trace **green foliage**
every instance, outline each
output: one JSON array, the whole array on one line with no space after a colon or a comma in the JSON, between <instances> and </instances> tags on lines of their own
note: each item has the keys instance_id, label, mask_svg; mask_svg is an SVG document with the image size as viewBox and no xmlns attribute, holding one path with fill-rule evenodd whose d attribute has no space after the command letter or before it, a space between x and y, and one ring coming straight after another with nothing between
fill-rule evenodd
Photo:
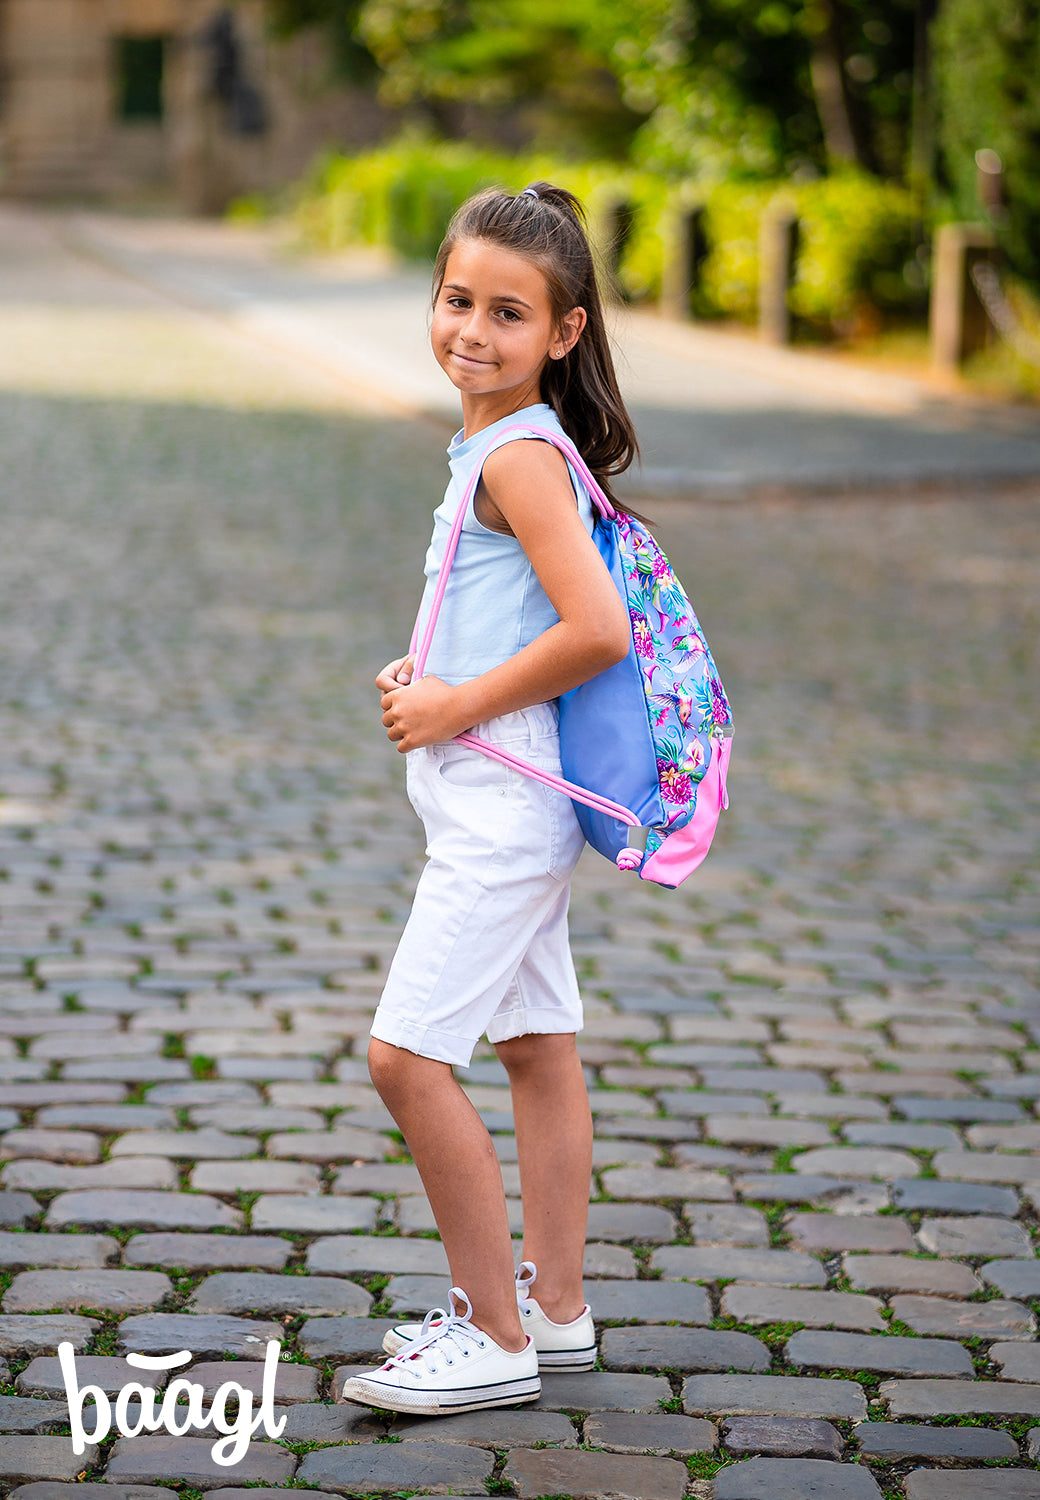
<instances>
[{"instance_id":1,"label":"green foliage","mask_svg":"<svg viewBox=\"0 0 1040 1500\"><path fill-rule=\"evenodd\" d=\"M340 70L357 79L373 78L385 103L408 108L443 135L496 139L505 134L540 149L625 159L671 177L693 174L713 183L728 177L814 173L847 160L881 176L902 178L907 164L917 0L553 0L343 0L272 0L272 25L282 35L313 24L327 27Z\"/></svg>"},{"instance_id":2,"label":"green foliage","mask_svg":"<svg viewBox=\"0 0 1040 1500\"><path fill-rule=\"evenodd\" d=\"M709 251L702 266L699 313L752 322L758 313L759 237L763 213L781 200L793 208L799 216L800 236L791 296L791 310L820 332L849 330L862 312L897 313L915 310L922 302L922 282L915 257L916 213L911 194L899 187L851 169L835 176L794 185L759 182L722 183L704 196L704 230Z\"/></svg>"},{"instance_id":3,"label":"green foliage","mask_svg":"<svg viewBox=\"0 0 1040 1500\"><path fill-rule=\"evenodd\" d=\"M732 175L770 175L808 165L815 170L824 166L825 150L811 79L811 50L803 25L805 0L701 0L697 5L674 3L662 7L668 14L652 45L631 49L625 80L626 92L653 111L636 144L637 159L648 168L674 176L689 173L715 182Z\"/></svg>"},{"instance_id":4,"label":"green foliage","mask_svg":"<svg viewBox=\"0 0 1040 1500\"><path fill-rule=\"evenodd\" d=\"M384 245L409 258L431 261L453 211L474 192L493 183L512 191L539 177L562 182L584 201L602 256L615 271L622 293L633 301L651 301L660 296L666 263L673 250L682 214L702 206L707 247L695 309L699 315L753 321L757 312L759 228L762 214L781 191L795 206L803 228L791 303L795 313L821 332L847 329L864 309L901 313L918 307L922 291L915 261L915 208L909 192L853 170L790 187L764 182L724 183L703 191L694 184L669 185L658 176L605 162L574 164L543 156L512 157L456 142L436 142L412 135L383 148L352 158L329 156L316 168L298 204L297 219L306 240L330 250L354 243ZM619 244L615 238L618 203L629 205L629 229Z\"/></svg>"},{"instance_id":5,"label":"green foliage","mask_svg":"<svg viewBox=\"0 0 1040 1500\"><path fill-rule=\"evenodd\" d=\"M361 6L357 32L382 69L380 93L391 104L426 105L438 123L437 105L479 105L491 111L519 110L525 136L536 144L551 140L554 146L624 156L634 132L646 115L624 102L619 75L622 69L615 48L644 31L648 12L661 8L656 0L561 0L547 6L542 0L369 0Z\"/></svg>"},{"instance_id":6,"label":"green foliage","mask_svg":"<svg viewBox=\"0 0 1040 1500\"><path fill-rule=\"evenodd\" d=\"M915 255L917 211L910 193L894 184L882 182L865 174L849 172L806 184L795 191L796 202L802 216L803 240L796 283L792 291L793 311L816 322L852 317L861 302L886 312L912 308L922 302L923 282Z\"/></svg>"},{"instance_id":7,"label":"green foliage","mask_svg":"<svg viewBox=\"0 0 1040 1500\"><path fill-rule=\"evenodd\" d=\"M517 158L457 142L435 142L414 134L403 136L389 146L356 157L328 156L320 161L303 191L296 217L307 240L329 250L356 243L388 246L407 258L432 260L453 212L473 193L493 184L514 192L538 177L563 180L581 199L602 240L608 237L607 220L613 202L664 193L643 174L621 171L610 163L566 164L546 156Z\"/></svg>"},{"instance_id":8,"label":"green foliage","mask_svg":"<svg viewBox=\"0 0 1040 1500\"><path fill-rule=\"evenodd\" d=\"M319 161L304 189L296 215L306 240L329 250L356 243L389 246L405 256L432 259L451 210L485 180L494 181L498 160L463 146L443 145L437 149L435 170L429 147L419 139L406 137L385 148L350 158L332 154Z\"/></svg>"},{"instance_id":9,"label":"green foliage","mask_svg":"<svg viewBox=\"0 0 1040 1500\"><path fill-rule=\"evenodd\" d=\"M338 73L354 82L363 83L372 79L379 70L376 61L358 34L358 19L365 0L269 0L268 19L272 33L276 36L286 37L302 30L315 27L322 27L331 39L331 60Z\"/></svg>"},{"instance_id":10,"label":"green foliage","mask_svg":"<svg viewBox=\"0 0 1040 1500\"><path fill-rule=\"evenodd\" d=\"M981 206L977 195L975 153L984 147L997 151L1004 161L1006 214L997 227L1011 266L1032 285L1040 287L1040 4L1035 0L946 0L933 30L939 112L939 136L944 163L952 185L954 210L961 218L978 219Z\"/></svg>"}]
</instances>

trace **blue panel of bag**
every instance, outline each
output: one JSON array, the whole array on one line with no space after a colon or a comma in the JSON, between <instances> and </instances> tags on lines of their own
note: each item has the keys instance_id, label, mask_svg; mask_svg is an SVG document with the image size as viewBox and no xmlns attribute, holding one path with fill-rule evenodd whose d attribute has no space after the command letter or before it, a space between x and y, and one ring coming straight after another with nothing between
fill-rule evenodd
<instances>
[{"instance_id":1,"label":"blue panel of bag","mask_svg":"<svg viewBox=\"0 0 1040 1500\"><path fill-rule=\"evenodd\" d=\"M645 828L663 824L666 817L661 795L656 752L649 723L644 684L633 640L624 660L561 696L558 704L562 771L565 777L633 811ZM574 802L575 811L588 843L612 860L628 844L629 830L623 822ZM617 529L613 523L598 517L592 537L625 604L628 600Z\"/></svg>"}]
</instances>

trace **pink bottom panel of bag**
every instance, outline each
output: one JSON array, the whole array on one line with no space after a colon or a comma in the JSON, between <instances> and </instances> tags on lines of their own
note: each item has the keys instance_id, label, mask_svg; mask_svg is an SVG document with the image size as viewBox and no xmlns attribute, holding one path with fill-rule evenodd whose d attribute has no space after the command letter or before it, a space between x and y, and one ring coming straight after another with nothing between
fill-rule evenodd
<instances>
[{"instance_id":1,"label":"pink bottom panel of bag","mask_svg":"<svg viewBox=\"0 0 1040 1500\"><path fill-rule=\"evenodd\" d=\"M657 851L644 861L639 876L671 888L676 887L702 863L710 848L722 810L728 806L727 778L732 742L731 738L716 740L717 749L698 787L694 815L686 825L667 836Z\"/></svg>"}]
</instances>

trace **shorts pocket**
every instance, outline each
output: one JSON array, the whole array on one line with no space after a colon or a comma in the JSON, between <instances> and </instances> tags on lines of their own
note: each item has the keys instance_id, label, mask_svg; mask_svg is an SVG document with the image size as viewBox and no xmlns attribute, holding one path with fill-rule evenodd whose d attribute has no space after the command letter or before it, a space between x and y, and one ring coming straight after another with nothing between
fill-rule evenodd
<instances>
[{"instance_id":1,"label":"shorts pocket","mask_svg":"<svg viewBox=\"0 0 1040 1500\"><path fill-rule=\"evenodd\" d=\"M479 752L464 746L444 748L440 754L438 773L442 781L453 788L472 792L504 790L508 787L510 772L504 767Z\"/></svg>"},{"instance_id":2,"label":"shorts pocket","mask_svg":"<svg viewBox=\"0 0 1040 1500\"><path fill-rule=\"evenodd\" d=\"M420 785L422 779L419 761L425 754L422 750L409 752L405 758L405 783L408 800L413 810L420 819L424 818L423 806Z\"/></svg>"}]
</instances>

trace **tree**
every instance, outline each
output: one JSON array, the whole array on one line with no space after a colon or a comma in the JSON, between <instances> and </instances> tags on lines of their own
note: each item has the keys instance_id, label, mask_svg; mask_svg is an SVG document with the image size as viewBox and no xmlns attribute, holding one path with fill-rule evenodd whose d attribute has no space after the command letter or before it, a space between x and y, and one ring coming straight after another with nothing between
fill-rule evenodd
<instances>
[{"instance_id":1,"label":"tree","mask_svg":"<svg viewBox=\"0 0 1040 1500\"><path fill-rule=\"evenodd\" d=\"M956 210L963 218L978 219L981 210L976 183L975 153L981 149L995 150L1003 162L1006 208L997 227L1011 267L1035 285L1040 285L1040 0L945 0L933 30L939 117L938 136Z\"/></svg>"},{"instance_id":2,"label":"tree","mask_svg":"<svg viewBox=\"0 0 1040 1500\"><path fill-rule=\"evenodd\" d=\"M518 111L536 145L623 156L646 113L625 100L620 82L622 67L618 50L644 27L647 18L662 8L658 0L432 0L368 0L361 8L357 32L382 69L381 94L391 103L424 105L442 120L451 113L445 106L481 106L492 115Z\"/></svg>"},{"instance_id":3,"label":"tree","mask_svg":"<svg viewBox=\"0 0 1040 1500\"><path fill-rule=\"evenodd\" d=\"M652 49L636 68L640 87L657 105L638 145L651 165L714 175L814 172L851 163L882 176L901 178L906 171L913 86L915 0L673 0L668 21L669 48Z\"/></svg>"},{"instance_id":4,"label":"tree","mask_svg":"<svg viewBox=\"0 0 1040 1500\"><path fill-rule=\"evenodd\" d=\"M272 0L283 25L325 19L377 66L380 92L388 102L420 108L444 135L473 129L475 104L489 122L512 120L529 143L588 154L635 155L656 170L712 176L814 173L851 163L882 176L901 178L907 172L914 76L915 17L923 0Z\"/></svg>"},{"instance_id":5,"label":"tree","mask_svg":"<svg viewBox=\"0 0 1040 1500\"><path fill-rule=\"evenodd\" d=\"M370 82L379 71L375 60L358 35L358 19L364 0L268 0L268 14L272 32L277 36L289 36L308 28L323 27L332 41L332 59L335 70L342 76L354 82Z\"/></svg>"},{"instance_id":6,"label":"tree","mask_svg":"<svg viewBox=\"0 0 1040 1500\"><path fill-rule=\"evenodd\" d=\"M800 25L802 0L674 0L664 29L641 54L629 53L625 87L653 109L635 147L643 163L659 171L709 177L773 175L797 165L817 171L824 167L824 152L813 98L806 38Z\"/></svg>"}]
</instances>

